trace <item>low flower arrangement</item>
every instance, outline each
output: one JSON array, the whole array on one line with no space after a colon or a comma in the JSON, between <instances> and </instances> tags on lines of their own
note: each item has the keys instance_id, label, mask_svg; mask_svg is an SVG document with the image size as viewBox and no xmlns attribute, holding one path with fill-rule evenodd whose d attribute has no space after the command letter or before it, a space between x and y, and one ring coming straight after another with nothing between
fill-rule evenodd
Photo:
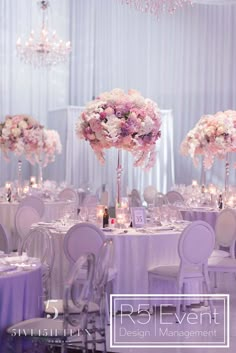
<instances>
[{"instance_id":1,"label":"low flower arrangement","mask_svg":"<svg viewBox=\"0 0 236 353\"><path fill-rule=\"evenodd\" d=\"M185 138L182 142L180 148L180 152L184 155L189 155L193 160L195 166L197 166L199 161L197 156L202 155L205 169L209 169L212 167L215 157L222 159L225 157L226 153L236 151L236 111L229 110L224 112L219 112L214 115L203 115L192 130L190 130Z\"/></svg>"},{"instance_id":2,"label":"low flower arrangement","mask_svg":"<svg viewBox=\"0 0 236 353\"><path fill-rule=\"evenodd\" d=\"M130 90L127 95L122 89L115 89L110 92L106 92L101 94L94 100L88 103L85 109L82 113L76 126L76 132L79 138L87 140L90 144L100 162L103 164L105 160L104 155L104 150L113 147L129 151L133 154L135 161L134 166L145 166L146 169L150 168L155 164L156 158L155 145L157 140L161 137L161 133L160 129L161 123L160 111L156 103L149 99L142 97L138 91Z\"/></svg>"}]
</instances>

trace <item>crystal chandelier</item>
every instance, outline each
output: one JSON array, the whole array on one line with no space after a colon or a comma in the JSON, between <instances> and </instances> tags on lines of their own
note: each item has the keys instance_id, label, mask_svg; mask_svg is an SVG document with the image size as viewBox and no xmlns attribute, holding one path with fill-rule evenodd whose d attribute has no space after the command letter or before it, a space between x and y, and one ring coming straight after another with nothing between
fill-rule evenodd
<instances>
[{"instance_id":1,"label":"crystal chandelier","mask_svg":"<svg viewBox=\"0 0 236 353\"><path fill-rule=\"evenodd\" d=\"M21 38L18 38L16 44L17 54L22 61L27 64L30 64L34 67L50 67L66 61L71 50L71 45L70 41L66 42L58 38L56 31L50 33L47 24L47 13L49 6L49 1L39 1L40 8L42 11L42 24L40 32L38 36L35 33L33 29L30 34L28 39L23 44Z\"/></svg>"},{"instance_id":2,"label":"crystal chandelier","mask_svg":"<svg viewBox=\"0 0 236 353\"><path fill-rule=\"evenodd\" d=\"M118 0L120 1L124 4L126 4L132 7L141 12L145 13L149 13L153 15L157 18L159 18L160 14L164 12L171 14L173 14L177 9L178 8L182 7L187 4L192 4L192 0Z\"/></svg>"}]
</instances>

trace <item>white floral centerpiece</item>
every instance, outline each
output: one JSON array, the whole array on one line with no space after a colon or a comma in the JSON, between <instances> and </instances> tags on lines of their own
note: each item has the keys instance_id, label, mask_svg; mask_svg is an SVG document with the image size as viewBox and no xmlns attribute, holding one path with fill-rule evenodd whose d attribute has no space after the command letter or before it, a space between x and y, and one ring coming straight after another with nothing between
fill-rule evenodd
<instances>
[{"instance_id":1,"label":"white floral centerpiece","mask_svg":"<svg viewBox=\"0 0 236 353\"><path fill-rule=\"evenodd\" d=\"M110 92L106 92L101 94L94 100L88 103L81 115L76 126L76 132L79 138L87 140L90 144L96 155L101 163L105 162L104 154L104 150L113 147L129 151L133 154L135 161L134 166L145 166L146 169L150 168L155 164L156 158L155 146L156 142L160 137L161 133L160 129L161 123L160 111L156 103L149 99L142 97L139 92L130 89L127 94L122 89L115 89Z\"/></svg>"}]
</instances>

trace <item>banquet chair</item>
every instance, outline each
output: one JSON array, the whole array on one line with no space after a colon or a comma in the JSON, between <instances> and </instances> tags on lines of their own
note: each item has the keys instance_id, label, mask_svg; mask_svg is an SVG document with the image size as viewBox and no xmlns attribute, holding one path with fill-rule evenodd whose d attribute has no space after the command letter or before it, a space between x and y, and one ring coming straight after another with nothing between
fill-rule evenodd
<instances>
[{"instance_id":1,"label":"banquet chair","mask_svg":"<svg viewBox=\"0 0 236 353\"><path fill-rule=\"evenodd\" d=\"M178 192L173 190L168 192L167 191L166 197L168 201L169 204L184 204L184 200L183 196Z\"/></svg>"},{"instance_id":2,"label":"banquet chair","mask_svg":"<svg viewBox=\"0 0 236 353\"><path fill-rule=\"evenodd\" d=\"M17 209L15 216L15 228L17 232L20 237L18 247L18 249L20 245L24 238L29 232L32 225L32 224L37 223L39 222L41 218L39 213L32 207L28 206L22 206Z\"/></svg>"},{"instance_id":3,"label":"banquet chair","mask_svg":"<svg viewBox=\"0 0 236 353\"><path fill-rule=\"evenodd\" d=\"M35 228L28 233L23 240L19 250L20 255L25 252L28 256L40 259L42 267L43 284L44 294L45 298L51 298L51 275L55 256L53 240L50 233L48 229L47 229L40 226Z\"/></svg>"},{"instance_id":4,"label":"banquet chair","mask_svg":"<svg viewBox=\"0 0 236 353\"><path fill-rule=\"evenodd\" d=\"M164 281L172 281L175 285L176 294L183 294L187 283L194 280L205 284L206 290L209 294L211 290L210 282L208 272L208 259L214 247L215 241L215 236L214 231L210 225L203 221L194 221L184 229L181 234L178 245L178 252L180 259L180 264L176 266L166 265L160 265L154 268L148 270L149 293L150 293L151 285L155 280ZM180 310L181 300L177 300L176 307L176 313L178 318L180 318ZM212 316L213 314L213 307L212 302L210 299L209 302ZM186 304L182 301L183 310Z\"/></svg>"},{"instance_id":5,"label":"banquet chair","mask_svg":"<svg viewBox=\"0 0 236 353\"><path fill-rule=\"evenodd\" d=\"M233 209L226 208L219 213L217 217L215 226L216 244L215 249L212 254L211 256L229 257L234 258L235 258L235 252L236 230L236 213ZM224 250L221 249L224 248Z\"/></svg>"},{"instance_id":6,"label":"banquet chair","mask_svg":"<svg viewBox=\"0 0 236 353\"><path fill-rule=\"evenodd\" d=\"M76 207L78 207L79 200L78 196L77 191L72 188L66 188L64 189L59 193L58 198L61 200L65 201L70 200L75 202L76 203Z\"/></svg>"},{"instance_id":7,"label":"banquet chair","mask_svg":"<svg viewBox=\"0 0 236 353\"><path fill-rule=\"evenodd\" d=\"M43 217L45 210L45 206L43 201L40 197L32 195L31 196L27 196L23 199L21 201L18 207L20 208L21 207L28 206L33 208L37 211L41 218L42 217Z\"/></svg>"},{"instance_id":8,"label":"banquet chair","mask_svg":"<svg viewBox=\"0 0 236 353\"><path fill-rule=\"evenodd\" d=\"M142 203L139 191L135 189L134 188L131 192L130 197L130 207L138 207L142 206Z\"/></svg>"},{"instance_id":9,"label":"banquet chair","mask_svg":"<svg viewBox=\"0 0 236 353\"><path fill-rule=\"evenodd\" d=\"M10 243L11 243L9 235L7 231L3 225L1 223L0 225L0 250L7 254L10 252L10 247L11 247Z\"/></svg>"},{"instance_id":10,"label":"banquet chair","mask_svg":"<svg viewBox=\"0 0 236 353\"><path fill-rule=\"evenodd\" d=\"M74 263L82 253L90 252L94 254L96 259L97 259L100 249L105 240L103 232L96 226L92 224L88 223L79 223L70 228L64 238L64 252L70 264ZM115 279L117 274L117 270L111 265L108 272L108 281L111 286L114 279ZM109 314L107 309L107 320L109 324ZM81 277L81 281L83 281L83 277Z\"/></svg>"},{"instance_id":11,"label":"banquet chair","mask_svg":"<svg viewBox=\"0 0 236 353\"><path fill-rule=\"evenodd\" d=\"M16 340L16 332L24 332L24 336L39 343L41 342L47 344L51 347L57 346L61 346L61 353L65 353L70 346L73 339L75 336L78 345L84 352L88 351L88 322L88 302L90 301L92 294L92 285L94 273L94 266L95 260L93 254L87 254L80 257L73 266L67 282L65 286L63 302L64 313L62 318L57 316L56 310L53 313L53 318L34 318L20 322L12 326L7 329L9 343L12 349ZM87 276L84 281L81 289L78 293L78 279L80 276L81 271L85 266L87 269ZM73 310L75 307L80 311L80 315L75 317Z\"/></svg>"},{"instance_id":12,"label":"banquet chair","mask_svg":"<svg viewBox=\"0 0 236 353\"><path fill-rule=\"evenodd\" d=\"M168 202L167 198L166 197L163 193L157 192L155 198L154 203L155 207L160 207L167 204Z\"/></svg>"},{"instance_id":13,"label":"banquet chair","mask_svg":"<svg viewBox=\"0 0 236 353\"><path fill-rule=\"evenodd\" d=\"M88 194L88 196L87 194L82 202L82 205L80 206L85 207L96 207L98 203L98 200L96 195Z\"/></svg>"},{"instance_id":14,"label":"banquet chair","mask_svg":"<svg viewBox=\"0 0 236 353\"><path fill-rule=\"evenodd\" d=\"M88 316L89 314L88 322L93 326L89 330L90 334L92 334L92 340L87 341L93 344L94 352L96 349L96 343L104 343L104 352L106 349L106 333L105 328L107 309L106 307L107 303L106 292L106 288L108 281L109 268L110 268L112 264L113 250L113 242L110 238L104 242L100 248L95 265L94 277L93 284L93 295L92 300L88 302ZM64 315L63 299L58 300L46 301L44 310L46 315L53 315L56 309L59 315ZM71 310L75 315L79 315L81 313L79 307L72 307ZM96 337L96 332L98 332L100 337L97 341ZM97 319L98 316L99 322Z\"/></svg>"},{"instance_id":15,"label":"banquet chair","mask_svg":"<svg viewBox=\"0 0 236 353\"><path fill-rule=\"evenodd\" d=\"M144 190L143 195L144 200L148 203L146 204L154 204L155 202L156 195L157 193L157 189L153 186L149 185L151 186L147 186Z\"/></svg>"}]
</instances>

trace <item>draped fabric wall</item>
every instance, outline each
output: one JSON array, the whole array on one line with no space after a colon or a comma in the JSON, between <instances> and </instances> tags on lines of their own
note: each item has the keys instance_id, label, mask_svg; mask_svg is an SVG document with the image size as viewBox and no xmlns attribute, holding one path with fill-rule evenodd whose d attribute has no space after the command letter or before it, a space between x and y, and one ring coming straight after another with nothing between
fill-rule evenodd
<instances>
[{"instance_id":1,"label":"draped fabric wall","mask_svg":"<svg viewBox=\"0 0 236 353\"><path fill-rule=\"evenodd\" d=\"M151 17L137 12L116 0L51 0L51 27L56 28L59 35L65 39L71 38L73 49L69 63L53 68L50 73L35 70L19 62L15 55L15 43L18 35L30 32L31 28L39 28L40 14L34 2L26 0L0 0L0 115L2 119L6 114L27 113L31 114L46 124L48 111L68 105L83 105L102 91L118 87L125 89L136 88L144 95L154 99L162 109L172 109L174 118L175 175L177 183L188 183L194 178L199 178L200 170L196 170L189 159L179 155L179 145L185 134L204 113L214 113L219 110L236 109L236 89L235 85L236 73L235 63L236 53L234 42L236 30L236 8L235 1L198 0L199 4L178 10L173 16L163 14L158 21ZM207 176L207 181L223 182L224 174L223 162L218 162ZM15 163L6 165L2 159L1 164L1 182L15 175ZM234 180L232 172L231 183ZM130 167L130 173L134 172Z\"/></svg>"}]
</instances>

